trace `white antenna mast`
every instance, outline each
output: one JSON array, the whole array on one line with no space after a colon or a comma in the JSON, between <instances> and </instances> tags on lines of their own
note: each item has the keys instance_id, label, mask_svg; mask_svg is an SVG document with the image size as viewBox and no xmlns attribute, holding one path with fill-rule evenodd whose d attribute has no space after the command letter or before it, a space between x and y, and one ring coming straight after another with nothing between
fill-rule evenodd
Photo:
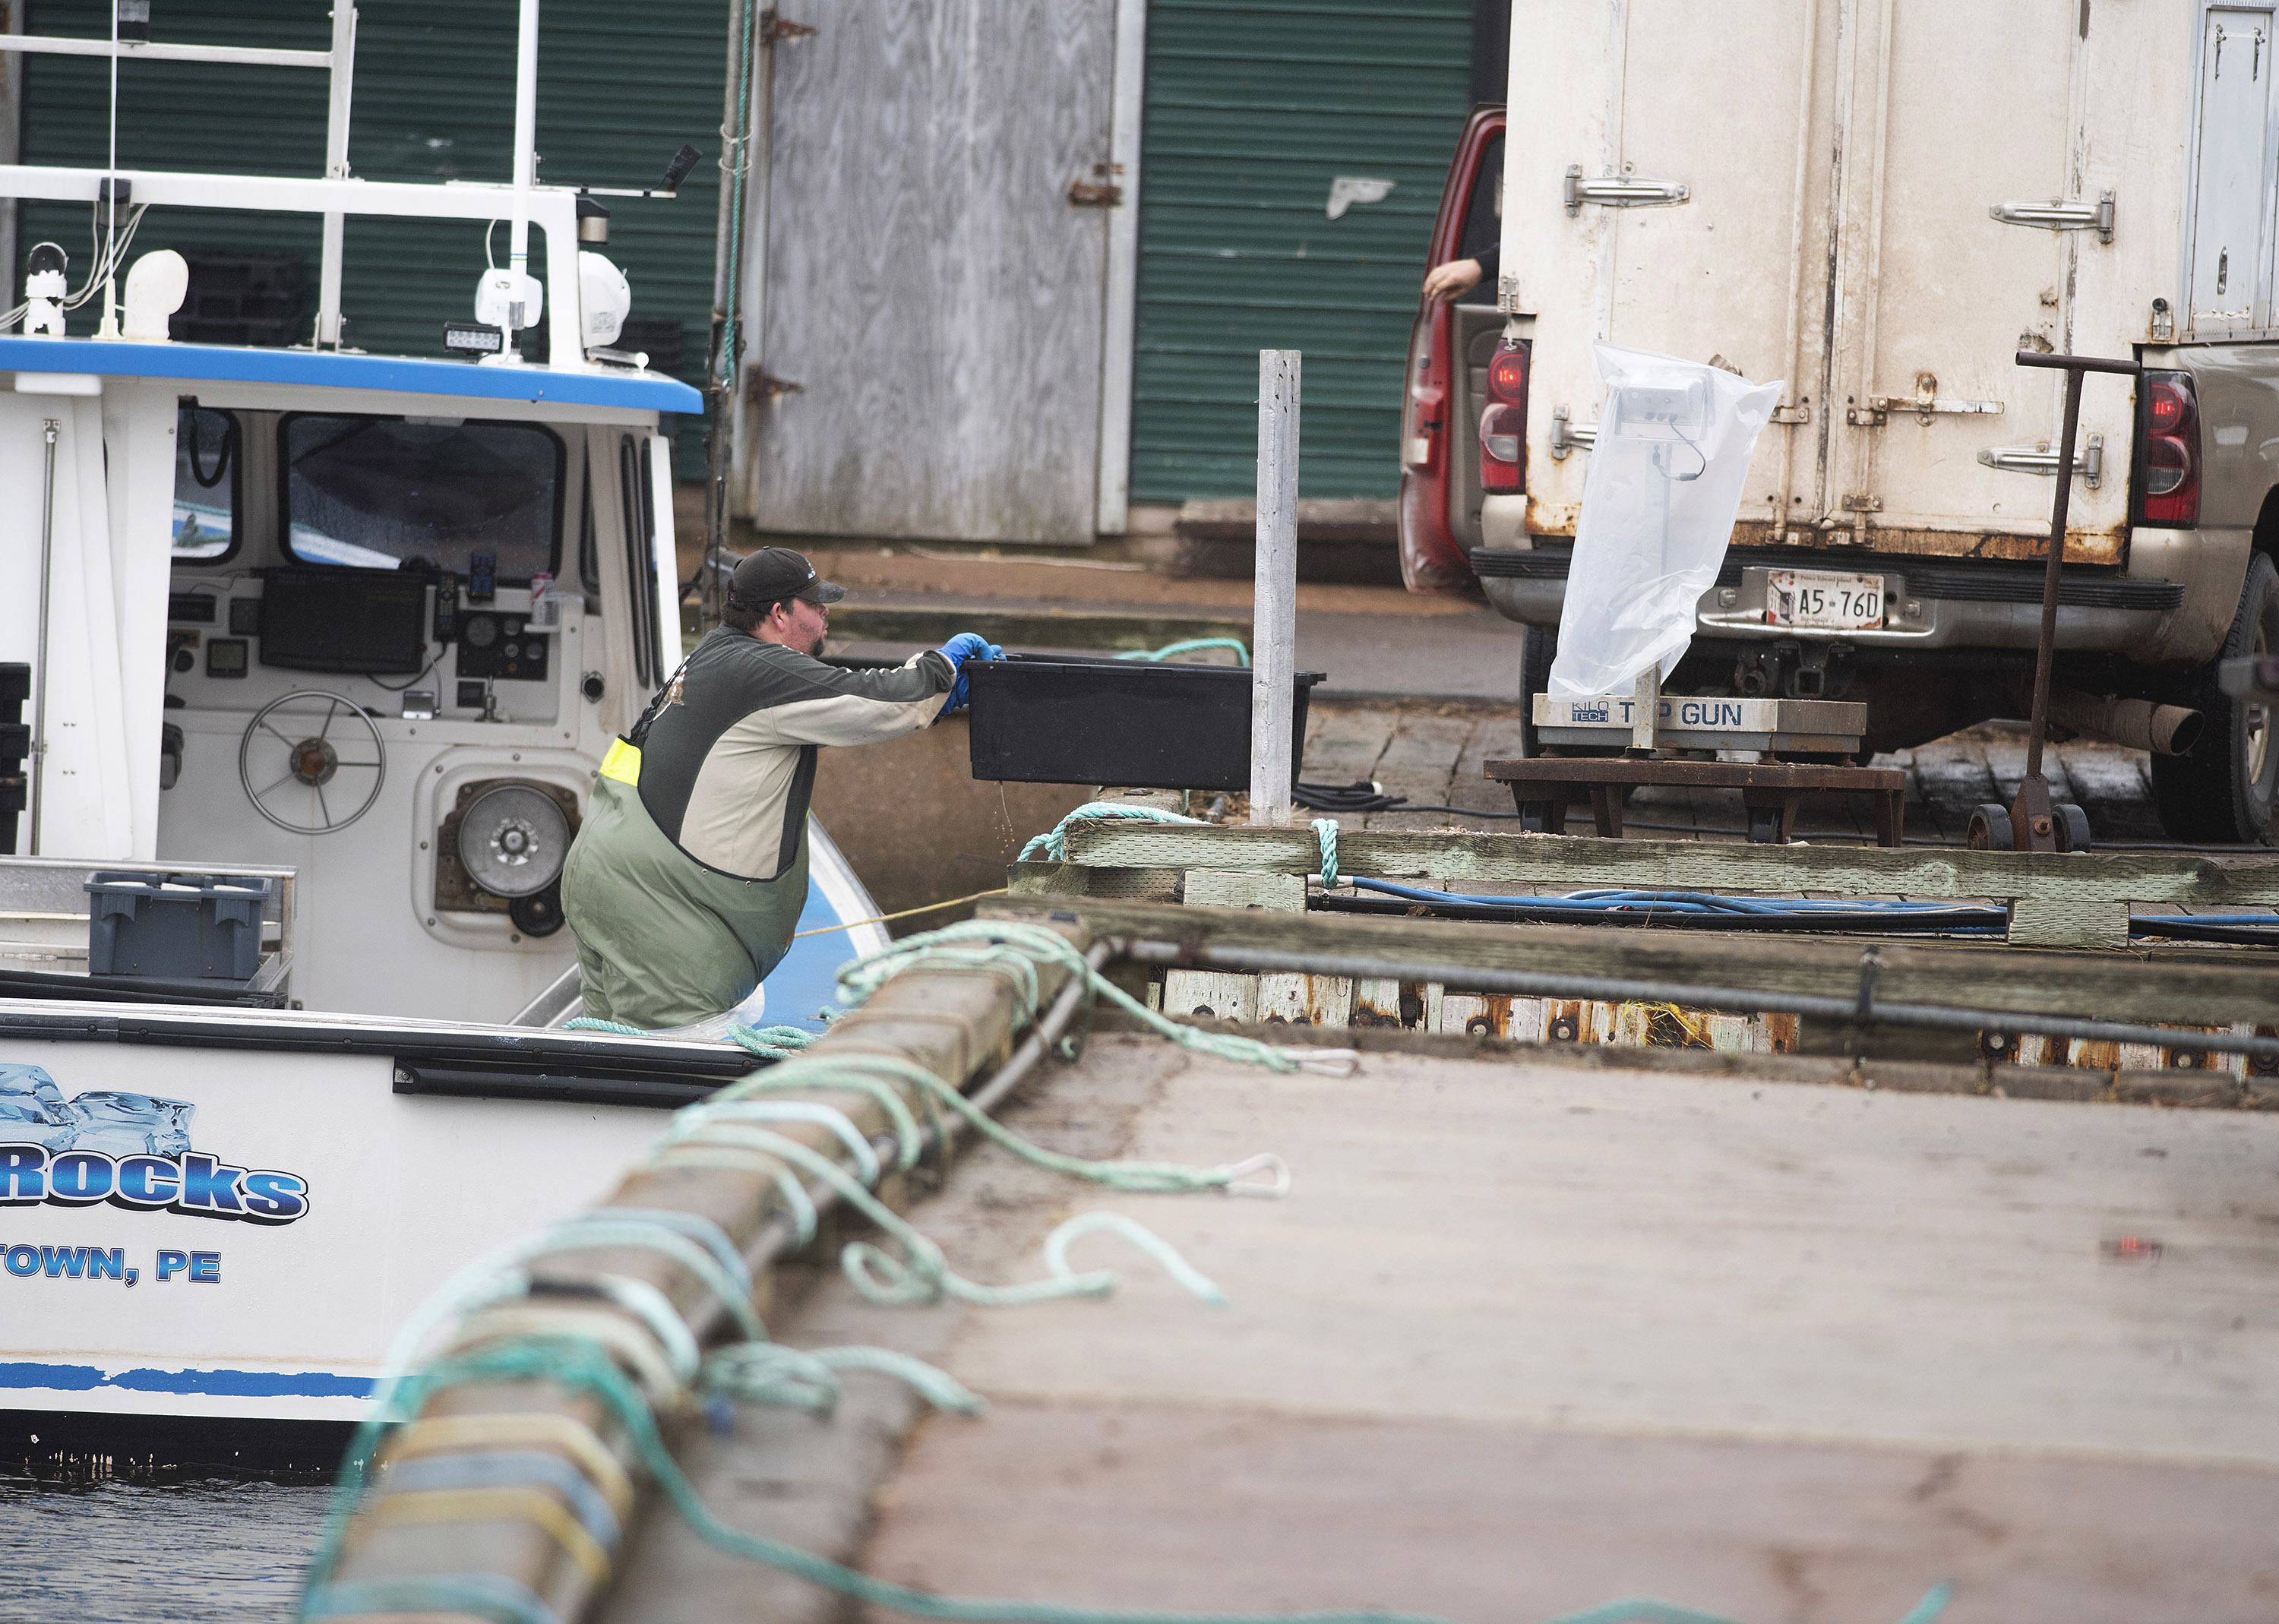
<instances>
[{"instance_id":1,"label":"white antenna mast","mask_svg":"<svg viewBox=\"0 0 2279 1624\"><path fill-rule=\"evenodd\" d=\"M106 175L102 190L105 237L101 263L104 272L104 306L96 337L105 339L119 339L116 276L118 195L119 186L117 152L119 49L121 34L121 13L130 0L111 0L111 11L112 49L109 61L108 155ZM142 32L147 38L148 0L142 0Z\"/></svg>"},{"instance_id":2,"label":"white antenna mast","mask_svg":"<svg viewBox=\"0 0 2279 1624\"><path fill-rule=\"evenodd\" d=\"M518 25L509 270L511 277L503 346L496 360L510 365L521 360L514 333L526 325L524 290L527 285L530 192L535 182L534 131L539 0L520 0Z\"/></svg>"}]
</instances>

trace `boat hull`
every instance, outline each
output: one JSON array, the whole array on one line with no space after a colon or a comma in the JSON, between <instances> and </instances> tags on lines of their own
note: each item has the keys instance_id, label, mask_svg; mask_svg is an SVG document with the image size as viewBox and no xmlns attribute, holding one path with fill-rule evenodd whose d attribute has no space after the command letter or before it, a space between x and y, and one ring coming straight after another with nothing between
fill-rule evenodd
<instances>
[{"instance_id":1,"label":"boat hull","mask_svg":"<svg viewBox=\"0 0 2279 1624\"><path fill-rule=\"evenodd\" d=\"M352 1421L362 1413L396 1327L428 1292L475 1255L595 1201L664 1126L663 1112L639 1107L398 1094L392 1057L0 1038L0 1077L37 1069L67 1105L94 1094L155 1099L181 1111L118 1111L93 1128L0 1120L0 1409L307 1421Z\"/></svg>"}]
</instances>

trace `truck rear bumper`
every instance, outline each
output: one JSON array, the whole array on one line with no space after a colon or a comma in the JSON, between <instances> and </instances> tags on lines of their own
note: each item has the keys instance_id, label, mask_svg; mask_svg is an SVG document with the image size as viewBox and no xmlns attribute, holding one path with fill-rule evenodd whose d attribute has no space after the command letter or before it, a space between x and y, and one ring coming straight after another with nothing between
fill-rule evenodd
<instances>
[{"instance_id":1,"label":"truck rear bumper","mask_svg":"<svg viewBox=\"0 0 2279 1624\"><path fill-rule=\"evenodd\" d=\"M1697 607L1696 632L1727 640L1833 641L1889 648L2032 648L2038 639L2042 571L2031 566L1988 567L1947 561L1908 560L1904 569L1865 556L1780 560L1783 568L1800 565L1883 577L1887 618L1882 629L1838 631L1767 624L1765 610L1771 565L1738 549ZM2105 572L2068 569L2061 578L2057 642L2060 649L2151 655L2161 627L2185 599L2183 586L2167 580L2135 580ZM1550 628L1560 621L1571 548L1531 550L1475 548L1470 559L1492 605L1508 619Z\"/></svg>"}]
</instances>

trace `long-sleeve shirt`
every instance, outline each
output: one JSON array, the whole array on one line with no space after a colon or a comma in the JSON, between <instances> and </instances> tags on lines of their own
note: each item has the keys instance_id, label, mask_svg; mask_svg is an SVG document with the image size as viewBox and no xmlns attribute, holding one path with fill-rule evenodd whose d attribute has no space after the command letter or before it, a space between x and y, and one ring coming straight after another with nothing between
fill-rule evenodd
<instances>
[{"instance_id":1,"label":"long-sleeve shirt","mask_svg":"<svg viewBox=\"0 0 2279 1624\"><path fill-rule=\"evenodd\" d=\"M845 670L732 628L720 627L705 635L676 678L641 742L638 789L643 805L664 835L693 860L738 879L771 880L794 863L803 838L819 746L871 743L911 732L935 720L955 680L955 666L939 651L925 651L900 668L873 671Z\"/></svg>"}]
</instances>

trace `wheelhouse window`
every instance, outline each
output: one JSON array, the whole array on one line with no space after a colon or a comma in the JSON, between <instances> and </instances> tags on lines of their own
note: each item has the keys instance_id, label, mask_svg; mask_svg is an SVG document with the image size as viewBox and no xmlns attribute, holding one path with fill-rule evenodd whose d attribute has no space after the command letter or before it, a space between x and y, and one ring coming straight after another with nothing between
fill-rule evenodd
<instances>
[{"instance_id":1,"label":"wheelhouse window","mask_svg":"<svg viewBox=\"0 0 2279 1624\"><path fill-rule=\"evenodd\" d=\"M279 432L287 551L301 563L381 569L413 568L469 573L474 554L490 554L499 582L522 584L539 572L556 572L566 463L564 447L553 433L533 425L468 420L303 413L282 417Z\"/></svg>"},{"instance_id":2,"label":"wheelhouse window","mask_svg":"<svg viewBox=\"0 0 2279 1624\"><path fill-rule=\"evenodd\" d=\"M186 404L179 408L171 554L176 560L217 560L228 556L236 547L241 465L241 434L237 419L231 413Z\"/></svg>"}]
</instances>

